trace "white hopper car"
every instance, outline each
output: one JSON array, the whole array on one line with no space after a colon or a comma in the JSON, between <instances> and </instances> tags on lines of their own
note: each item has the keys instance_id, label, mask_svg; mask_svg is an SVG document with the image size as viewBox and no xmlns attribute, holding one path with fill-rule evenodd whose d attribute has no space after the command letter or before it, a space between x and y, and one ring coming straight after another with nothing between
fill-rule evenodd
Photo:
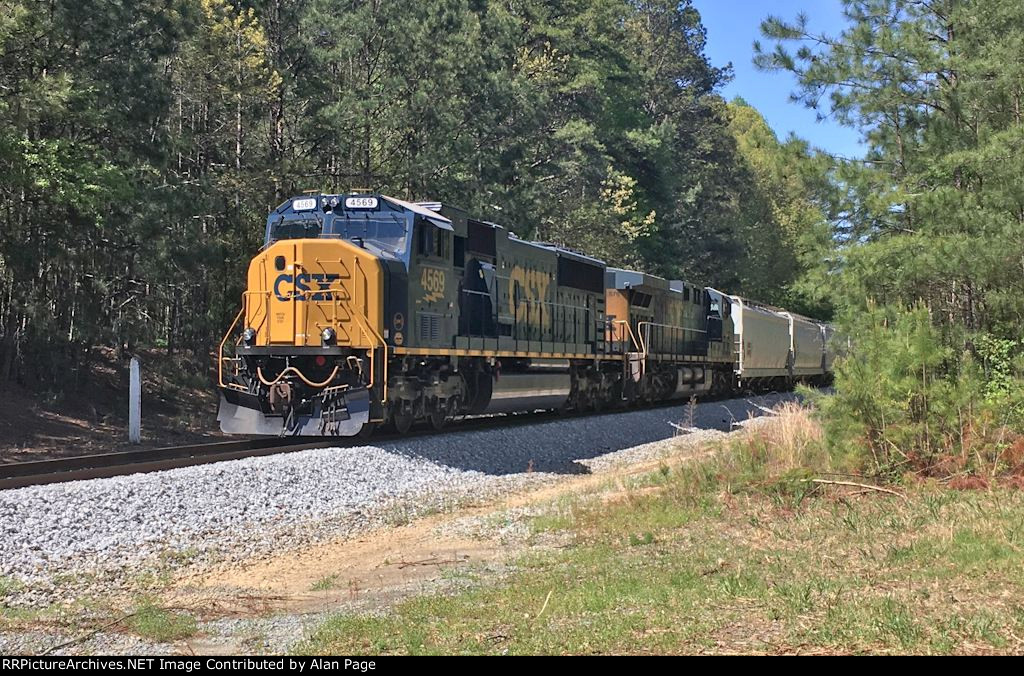
<instances>
[{"instance_id":1,"label":"white hopper car","mask_svg":"<svg viewBox=\"0 0 1024 676\"><path fill-rule=\"evenodd\" d=\"M802 381L817 384L823 384L831 375L834 356L831 340L834 331L831 325L790 312L736 296L725 296L732 303L731 313L734 325L737 357L736 364L736 375L740 385L758 388L776 386L789 382Z\"/></svg>"}]
</instances>

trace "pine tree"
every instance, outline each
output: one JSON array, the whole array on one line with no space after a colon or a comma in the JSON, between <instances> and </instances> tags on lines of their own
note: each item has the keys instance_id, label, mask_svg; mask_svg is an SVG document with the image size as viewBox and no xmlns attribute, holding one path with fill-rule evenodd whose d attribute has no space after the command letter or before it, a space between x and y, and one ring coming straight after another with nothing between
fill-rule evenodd
<instances>
[{"instance_id":1,"label":"pine tree","mask_svg":"<svg viewBox=\"0 0 1024 676\"><path fill-rule=\"evenodd\" d=\"M762 26L766 35L780 42L773 51L761 51L757 62L764 67L790 70L799 77L798 101L830 111L840 120L861 130L870 150L863 162L840 161L832 173L843 192L834 234L837 249L827 274L849 333L860 336L865 323L876 321L868 308L876 304L892 319L891 330L921 335L896 319L920 307L936 330L946 356L932 367L930 377L945 385L944 414L956 417L962 434L946 441L955 448L984 435L972 428L989 426L1004 432L993 437L1006 441L1008 428L1022 428L1020 370L997 398L988 396L994 389L981 378L965 394L958 384L973 377L977 363L1001 359L1000 367L984 371L1004 378L1022 347L1019 330L1024 314L1024 197L1020 182L1024 160L1018 150L1024 141L1021 111L1024 7L1014 1L942 0L926 3L903 0L844 0L849 27L838 36L810 35L803 16L792 22L770 17ZM874 395L913 411L918 397L911 390L876 388ZM938 447L923 440L888 440L908 453L907 443L931 459ZM853 359L865 364L876 358L877 340L854 346ZM912 373L913 359L902 360L877 376L898 379ZM855 396L856 380L839 378L839 397ZM791 39L804 42L794 54L783 44ZM913 337L903 347L907 355L915 354ZM1012 349L985 350L984 345L1012 345Z\"/></svg>"}]
</instances>

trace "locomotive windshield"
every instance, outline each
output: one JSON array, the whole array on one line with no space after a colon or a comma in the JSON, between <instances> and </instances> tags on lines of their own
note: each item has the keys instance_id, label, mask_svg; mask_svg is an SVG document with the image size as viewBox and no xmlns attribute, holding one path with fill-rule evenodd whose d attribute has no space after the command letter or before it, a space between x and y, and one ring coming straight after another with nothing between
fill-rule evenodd
<instances>
[{"instance_id":1,"label":"locomotive windshield","mask_svg":"<svg viewBox=\"0 0 1024 676\"><path fill-rule=\"evenodd\" d=\"M289 218L280 217L271 221L267 239L267 245L279 240L317 238L322 234L322 222L319 217L311 214L305 217Z\"/></svg>"},{"instance_id":2,"label":"locomotive windshield","mask_svg":"<svg viewBox=\"0 0 1024 676\"><path fill-rule=\"evenodd\" d=\"M408 246L409 234L408 216L400 212L351 212L339 211L335 213L310 212L298 214L285 214L271 217L267 237L267 246L279 240L321 238L340 238L371 245L400 257L404 256Z\"/></svg>"},{"instance_id":3,"label":"locomotive windshield","mask_svg":"<svg viewBox=\"0 0 1024 676\"><path fill-rule=\"evenodd\" d=\"M399 257L405 253L408 245L408 219L404 213L375 213L355 214L342 212L333 215L325 236L335 237L372 244L378 248L390 252Z\"/></svg>"}]
</instances>

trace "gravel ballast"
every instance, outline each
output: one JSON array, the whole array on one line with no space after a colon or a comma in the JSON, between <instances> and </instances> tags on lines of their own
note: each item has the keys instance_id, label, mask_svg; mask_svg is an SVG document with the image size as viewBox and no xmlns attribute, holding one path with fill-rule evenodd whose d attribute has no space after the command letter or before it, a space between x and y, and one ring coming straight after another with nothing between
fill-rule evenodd
<instances>
[{"instance_id":1,"label":"gravel ballast","mask_svg":"<svg viewBox=\"0 0 1024 676\"><path fill-rule=\"evenodd\" d=\"M454 500L489 496L537 481L556 480L559 475L587 473L624 455L658 453L661 445L642 446L673 437L672 421L696 428L695 437L716 435L793 395L767 396L635 411L468 432L457 432L356 447L319 449L281 455L258 457L154 473L0 491L0 575L19 582L23 591L8 599L33 605L52 600L53 577L80 574L110 581L139 573L145 566L186 557L189 561L236 560L321 539L346 536L371 526L386 523L389 510L401 509L410 515L443 506Z\"/></svg>"}]
</instances>

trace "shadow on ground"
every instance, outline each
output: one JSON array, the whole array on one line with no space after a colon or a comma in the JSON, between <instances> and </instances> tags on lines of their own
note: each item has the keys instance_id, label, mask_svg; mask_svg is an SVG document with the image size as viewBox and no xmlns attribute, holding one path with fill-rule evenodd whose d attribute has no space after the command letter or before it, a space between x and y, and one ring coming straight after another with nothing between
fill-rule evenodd
<instances>
[{"instance_id":1,"label":"shadow on ground","mask_svg":"<svg viewBox=\"0 0 1024 676\"><path fill-rule=\"evenodd\" d=\"M455 432L375 444L380 449L409 457L417 457L457 469L493 475L505 475L529 472L564 474L587 474L590 470L582 461L640 445L668 439L678 433L672 423L699 430L732 431L738 423L759 415L782 402L795 399L796 395L788 393L739 398L731 400L702 402L691 406L685 403L660 408L545 422L534 425L510 426L480 431Z\"/></svg>"}]
</instances>

